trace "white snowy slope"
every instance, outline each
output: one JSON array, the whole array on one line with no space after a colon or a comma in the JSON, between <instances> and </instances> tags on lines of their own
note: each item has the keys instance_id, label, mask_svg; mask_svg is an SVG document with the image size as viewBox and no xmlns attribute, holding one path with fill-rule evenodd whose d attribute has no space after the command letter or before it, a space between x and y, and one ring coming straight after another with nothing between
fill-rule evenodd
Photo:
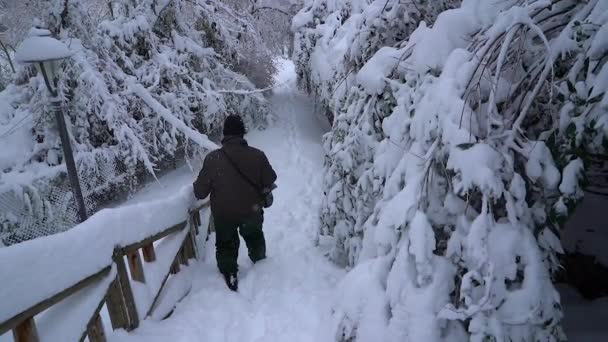
<instances>
[{"instance_id":1,"label":"white snowy slope","mask_svg":"<svg viewBox=\"0 0 608 342\"><path fill-rule=\"evenodd\" d=\"M251 132L247 137L250 144L265 151L279 176L275 193L275 204L266 212L264 228L267 242L268 259L254 266L249 262L243 241L239 257L240 271L239 293L233 293L227 289L215 265L214 236L211 236L204 263L194 266L191 271L193 283L190 293L177 307L171 317L163 321L146 320L133 332L118 331L110 334L109 341L205 341L209 342L232 341L244 342L251 341L333 341L328 324L336 284L343 276L343 271L334 266L324 257L322 248L316 247L314 241L320 203L323 160L321 141L323 126L314 115L310 101L295 89L295 75L292 63L284 61L277 81L287 83L274 91L271 103L276 118L272 127L262 132ZM135 201L151 198L156 191L161 196L192 181L194 174L185 169L175 173L167 182L163 179L145 190L146 194Z\"/></svg>"}]
</instances>

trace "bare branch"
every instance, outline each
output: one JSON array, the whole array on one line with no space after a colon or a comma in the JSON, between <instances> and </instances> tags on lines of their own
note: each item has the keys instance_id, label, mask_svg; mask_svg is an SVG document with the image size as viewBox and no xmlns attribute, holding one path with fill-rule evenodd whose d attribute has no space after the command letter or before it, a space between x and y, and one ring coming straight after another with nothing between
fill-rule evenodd
<instances>
[{"instance_id":1,"label":"bare branch","mask_svg":"<svg viewBox=\"0 0 608 342\"><path fill-rule=\"evenodd\" d=\"M253 9L251 13L253 15L263 10L269 10L278 12L287 16L291 16L292 15L283 10L273 7L268 6L264 6L262 7L258 7Z\"/></svg>"}]
</instances>

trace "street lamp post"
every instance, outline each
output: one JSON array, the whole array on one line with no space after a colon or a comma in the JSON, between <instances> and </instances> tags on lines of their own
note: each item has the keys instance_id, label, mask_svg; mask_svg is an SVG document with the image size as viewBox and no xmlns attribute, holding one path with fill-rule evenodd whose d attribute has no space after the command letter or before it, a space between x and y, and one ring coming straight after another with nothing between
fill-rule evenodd
<instances>
[{"instance_id":1,"label":"street lamp post","mask_svg":"<svg viewBox=\"0 0 608 342\"><path fill-rule=\"evenodd\" d=\"M60 41L50 36L50 32L48 30L32 28L29 35L21 44L16 53L15 59L20 63L35 65L39 73L43 76L45 84L51 96L51 101L60 135L64 157L67 166L68 176L78 209L79 220L82 222L87 219L87 213L80 185L69 136L66 125L57 88L57 72L61 65L62 61L70 57L72 54L68 47Z\"/></svg>"},{"instance_id":2,"label":"street lamp post","mask_svg":"<svg viewBox=\"0 0 608 342\"><path fill-rule=\"evenodd\" d=\"M8 28L2 24L0 22L0 46L3 50L6 56L10 66L13 73L16 71L10 55L10 53L7 48L8 43L6 43L6 39Z\"/></svg>"}]
</instances>

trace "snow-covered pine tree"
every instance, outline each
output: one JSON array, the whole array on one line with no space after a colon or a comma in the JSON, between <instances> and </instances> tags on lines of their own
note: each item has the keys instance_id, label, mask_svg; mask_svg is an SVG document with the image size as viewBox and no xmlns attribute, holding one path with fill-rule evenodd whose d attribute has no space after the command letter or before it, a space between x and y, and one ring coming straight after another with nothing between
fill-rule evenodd
<instances>
[{"instance_id":1,"label":"snow-covered pine tree","mask_svg":"<svg viewBox=\"0 0 608 342\"><path fill-rule=\"evenodd\" d=\"M459 8L438 12L418 1L416 11L428 17L402 42L388 42L372 50L362 66L350 72L352 51L345 53L344 46L356 46L360 53L368 48L365 40L353 45L349 38L369 29L366 17L374 13L373 19L393 10L399 1L377 1L351 1L339 8L333 1L313 1L295 18L297 63L302 87L322 98L335 115L332 132L326 136L326 197L322 214L324 233L335 236L334 260L355 267L341 285L344 295L335 307L336 336L339 341L562 341L560 299L550 280L562 251L558 231L582 196L585 170L593 156L606 153L608 126L607 68L608 50L608 3L602 1L540 0L486 2L482 0L465 1ZM349 73L342 91L331 75ZM408 21L407 10L393 20ZM355 15L344 15L344 8L357 10Z\"/></svg>"},{"instance_id":2,"label":"snow-covered pine tree","mask_svg":"<svg viewBox=\"0 0 608 342\"><path fill-rule=\"evenodd\" d=\"M64 63L59 80L59 91L73 138L73 148L86 195L102 202L115 197L116 186L128 179L161 170L177 155L197 156L210 147L196 131L208 134L217 133L225 116L239 112L251 126L264 126L267 118L266 102L262 94L254 92L255 87L246 77L229 68L246 56L241 46L248 44L266 52L258 32L231 30L227 22L237 27L246 26L247 16L241 16L220 1L184 0L130 0L112 1L102 18L90 18L91 0L57 0L50 3L50 15L41 21L74 51L72 58ZM16 123L26 149L23 154L3 167L0 191L14 190L20 196L25 196L25 190L34 188L43 192L67 182L61 168L62 158L59 139L49 107L49 99L42 80L31 67L20 67L15 81L1 94L3 106L2 123ZM24 117L33 119L31 124L20 121Z\"/></svg>"}]
</instances>

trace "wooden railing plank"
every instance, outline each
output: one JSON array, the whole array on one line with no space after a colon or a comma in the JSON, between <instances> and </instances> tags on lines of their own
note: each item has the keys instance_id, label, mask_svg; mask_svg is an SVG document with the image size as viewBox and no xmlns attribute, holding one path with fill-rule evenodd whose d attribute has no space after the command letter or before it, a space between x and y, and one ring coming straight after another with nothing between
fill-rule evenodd
<instances>
[{"instance_id":1,"label":"wooden railing plank","mask_svg":"<svg viewBox=\"0 0 608 342\"><path fill-rule=\"evenodd\" d=\"M181 230L187 225L187 221L183 221L163 231L153 235L138 242L122 247L122 252L125 254L141 248L162 238L172 234Z\"/></svg>"},{"instance_id":2,"label":"wooden railing plank","mask_svg":"<svg viewBox=\"0 0 608 342\"><path fill-rule=\"evenodd\" d=\"M170 273L172 274L176 274L180 272L180 264L179 251L170 268Z\"/></svg>"},{"instance_id":3,"label":"wooden railing plank","mask_svg":"<svg viewBox=\"0 0 608 342\"><path fill-rule=\"evenodd\" d=\"M127 259L132 280L138 281L145 284L145 276L142 263L140 254L138 250L134 250L136 251L131 251L126 254Z\"/></svg>"},{"instance_id":4,"label":"wooden railing plank","mask_svg":"<svg viewBox=\"0 0 608 342\"><path fill-rule=\"evenodd\" d=\"M98 312L94 316L92 320L88 325L87 330L87 335L90 342L105 342L106 340L105 332L103 326L101 318Z\"/></svg>"},{"instance_id":5,"label":"wooden railing plank","mask_svg":"<svg viewBox=\"0 0 608 342\"><path fill-rule=\"evenodd\" d=\"M186 239L183 240L182 245L178 253L180 265L188 266L188 259L186 256L186 252L185 245Z\"/></svg>"},{"instance_id":6,"label":"wooden railing plank","mask_svg":"<svg viewBox=\"0 0 608 342\"><path fill-rule=\"evenodd\" d=\"M193 254L193 258L197 260L200 260L200 256L199 249L197 243L198 230L197 232L194 228L195 227L191 227L189 237L190 237L193 250L192 249Z\"/></svg>"},{"instance_id":7,"label":"wooden railing plank","mask_svg":"<svg viewBox=\"0 0 608 342\"><path fill-rule=\"evenodd\" d=\"M38 342L39 339L35 323L33 317L29 317L29 318L19 323L13 330L13 337L15 342Z\"/></svg>"},{"instance_id":8,"label":"wooden railing plank","mask_svg":"<svg viewBox=\"0 0 608 342\"><path fill-rule=\"evenodd\" d=\"M192 231L189 231L184 242L184 249L185 257L188 259L192 259L195 257L194 246L192 235Z\"/></svg>"},{"instance_id":9,"label":"wooden railing plank","mask_svg":"<svg viewBox=\"0 0 608 342\"><path fill-rule=\"evenodd\" d=\"M35 305L4 322L0 323L0 335L1 335L11 330L24 321L31 317L33 317L38 314L87 286L105 277L111 271L111 265L108 265L100 271L92 275L85 278L76 284L45 300Z\"/></svg>"},{"instance_id":10,"label":"wooden railing plank","mask_svg":"<svg viewBox=\"0 0 608 342\"><path fill-rule=\"evenodd\" d=\"M126 328L127 331L131 331L139 326L139 319L135 302L131 286L127 272L124 260L123 254L118 249L114 255L114 261L117 267L118 277L122 295L126 309L127 315L129 319L129 322Z\"/></svg>"},{"instance_id":11,"label":"wooden railing plank","mask_svg":"<svg viewBox=\"0 0 608 342\"><path fill-rule=\"evenodd\" d=\"M126 305L124 302L121 288L119 279L117 277L111 284L106 297L106 303L112 327L114 330L122 328L125 329L128 327L128 315L126 311Z\"/></svg>"},{"instance_id":12,"label":"wooden railing plank","mask_svg":"<svg viewBox=\"0 0 608 342\"><path fill-rule=\"evenodd\" d=\"M191 223L197 235L199 234L199 228L201 224L200 211L196 211L191 214Z\"/></svg>"},{"instance_id":13,"label":"wooden railing plank","mask_svg":"<svg viewBox=\"0 0 608 342\"><path fill-rule=\"evenodd\" d=\"M148 263L153 262L156 260L156 256L153 242L148 244L142 247L142 251L144 259L144 261Z\"/></svg>"}]
</instances>

